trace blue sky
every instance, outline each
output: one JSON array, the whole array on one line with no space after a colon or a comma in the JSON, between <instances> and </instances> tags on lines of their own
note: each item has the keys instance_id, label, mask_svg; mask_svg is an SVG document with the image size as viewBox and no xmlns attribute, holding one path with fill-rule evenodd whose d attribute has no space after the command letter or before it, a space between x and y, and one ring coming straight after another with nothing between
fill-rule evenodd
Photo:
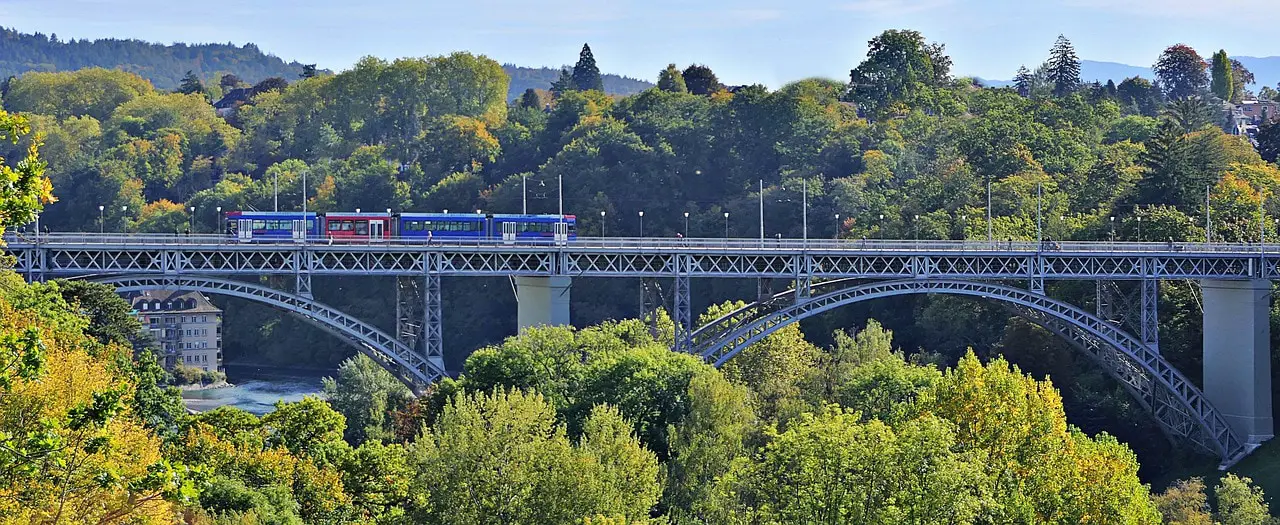
<instances>
[{"instance_id":1,"label":"blue sky","mask_svg":"<svg viewBox=\"0 0 1280 525\"><path fill-rule=\"evenodd\" d=\"M907 28L921 31L931 40L945 43L959 74L1007 80L1022 63L1031 67L1042 62L1057 34L1067 34L1083 58L1149 66L1165 46L1184 41L1206 56L1221 47L1233 55L1280 56L1275 21L1280 19L1280 0L805 0L612 0L221 0L214 2L162 0L0 0L0 24L25 32L56 33L60 39L114 37L163 42L251 42L280 57L341 71L365 54L383 57L438 55L461 49L484 54L499 61L528 66L572 64L583 42L590 42L602 71L653 80L666 63L705 63L729 84L763 83L774 87L813 75L842 79L866 54L866 41L886 28Z\"/></svg>"}]
</instances>

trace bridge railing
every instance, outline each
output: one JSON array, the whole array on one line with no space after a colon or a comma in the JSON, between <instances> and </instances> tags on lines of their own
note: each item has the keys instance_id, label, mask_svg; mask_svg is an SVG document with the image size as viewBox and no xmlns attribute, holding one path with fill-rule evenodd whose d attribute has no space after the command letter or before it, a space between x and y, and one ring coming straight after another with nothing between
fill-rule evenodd
<instances>
[{"instance_id":1,"label":"bridge railing","mask_svg":"<svg viewBox=\"0 0 1280 525\"><path fill-rule=\"evenodd\" d=\"M255 246L266 245L322 247L327 246L351 246L536 248L540 249L570 246L576 249L608 249L674 251L713 251L717 250L765 252L829 251L886 252L936 252L945 253L968 252L1001 253L1088 253L1111 252L1136 253L1175 253L1179 252L1241 254L1280 253L1280 244L1216 243L1077 241L1036 242L1032 241L851 239L787 239L636 237L579 237L566 241L540 240L466 239L389 237L384 239L342 240L315 237L302 239L243 240L216 234L80 233L43 233L39 234L8 232L2 238L11 249L43 245L115 248L153 248L158 246L201 247Z\"/></svg>"}]
</instances>

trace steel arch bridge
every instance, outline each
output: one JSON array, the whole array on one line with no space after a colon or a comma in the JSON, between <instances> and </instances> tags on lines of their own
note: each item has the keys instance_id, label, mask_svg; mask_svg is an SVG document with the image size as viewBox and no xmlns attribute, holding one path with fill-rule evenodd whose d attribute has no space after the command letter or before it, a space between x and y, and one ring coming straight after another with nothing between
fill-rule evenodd
<instances>
[{"instance_id":1,"label":"steel arch bridge","mask_svg":"<svg viewBox=\"0 0 1280 525\"><path fill-rule=\"evenodd\" d=\"M948 294L993 299L1011 306L1021 315L1061 336L1100 365L1126 388L1154 417L1168 436L1188 440L1201 449L1232 463L1252 450L1236 436L1220 413L1206 399L1201 391L1162 357L1116 325L1068 304L1022 289L991 283L949 279L911 279L858 284L857 280L845 279L813 285L815 290L833 290L806 298L797 298L794 290L773 296L769 300L748 305L706 324L691 335L693 352L718 367L743 350L785 326L845 305L876 299L913 294Z\"/></svg>"},{"instance_id":2,"label":"steel arch bridge","mask_svg":"<svg viewBox=\"0 0 1280 525\"><path fill-rule=\"evenodd\" d=\"M1230 462L1273 436L1268 313L1272 279L1280 279L1280 244L1080 242L1057 243L899 240L579 238L571 242L515 243L495 239L438 242L393 238L378 242L333 244L321 238L277 243L245 243L215 235L48 233L31 238L6 233L4 250L15 257L14 270L34 281L56 278L91 278L129 286L182 287L244 297L288 310L352 342L412 386L419 387L444 376L442 277L512 277L521 326L569 323L569 285L575 277L644 279L646 311L667 300L647 297L654 280L670 279L676 350L692 352L716 332L708 326L694 333L690 284L693 279L722 278L795 281L795 291L762 303L759 312L783 315L761 326L802 315L826 301L856 298L827 296L836 279L882 280L866 294L953 293L994 298L1062 336L1100 362L1154 413L1170 435L1185 437ZM1161 280L1198 280L1204 293L1204 381L1203 394L1159 357L1157 305ZM388 276L396 279L396 329L390 335L330 307L315 303L310 293L312 276ZM1047 297L1045 281L1089 281L1097 284L1096 317ZM233 279L265 276L292 281L291 293ZM1124 300L1121 287L1137 289L1136 299ZM1128 317L1133 335L1114 327ZM716 350L713 363L736 350Z\"/></svg>"},{"instance_id":3,"label":"steel arch bridge","mask_svg":"<svg viewBox=\"0 0 1280 525\"><path fill-rule=\"evenodd\" d=\"M111 276L107 277L88 277L87 280L113 286L120 292L159 290L185 290L241 298L278 308L295 315L307 322L338 337L381 364L417 392L423 392L428 385L445 376L444 369L394 337L371 325L315 300L250 282L202 276L167 277L163 276Z\"/></svg>"}]
</instances>

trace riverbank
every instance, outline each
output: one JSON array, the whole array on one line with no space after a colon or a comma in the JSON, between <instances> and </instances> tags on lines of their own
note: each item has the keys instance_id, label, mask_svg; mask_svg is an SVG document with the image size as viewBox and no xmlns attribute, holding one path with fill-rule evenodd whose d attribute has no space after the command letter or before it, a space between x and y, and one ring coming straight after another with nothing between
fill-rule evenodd
<instances>
[{"instance_id":1,"label":"riverbank","mask_svg":"<svg viewBox=\"0 0 1280 525\"><path fill-rule=\"evenodd\" d=\"M236 386L226 381L218 381L207 384L199 384L177 385L179 389L185 392L190 391L207 390L221 388L228 388Z\"/></svg>"},{"instance_id":2,"label":"riverbank","mask_svg":"<svg viewBox=\"0 0 1280 525\"><path fill-rule=\"evenodd\" d=\"M336 374L334 370L312 369L298 369L229 363L224 365L229 381L220 386L207 385L202 388L183 388L182 393L184 403L189 410L202 412L221 406L231 406L259 415L272 411L277 402L296 402L307 396L318 396L323 394L322 378Z\"/></svg>"}]
</instances>

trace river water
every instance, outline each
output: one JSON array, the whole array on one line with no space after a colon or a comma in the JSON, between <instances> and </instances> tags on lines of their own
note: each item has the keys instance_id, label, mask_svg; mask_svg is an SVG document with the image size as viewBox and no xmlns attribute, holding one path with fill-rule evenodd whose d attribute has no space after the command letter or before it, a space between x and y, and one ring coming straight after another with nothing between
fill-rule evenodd
<instances>
[{"instance_id":1,"label":"river water","mask_svg":"<svg viewBox=\"0 0 1280 525\"><path fill-rule=\"evenodd\" d=\"M262 377L238 380L233 377L228 379L236 386L221 388L183 391L183 398L188 410L205 411L221 406L231 406L259 415L272 411L277 401L292 402L298 401L309 395L321 395L323 389L321 377Z\"/></svg>"}]
</instances>

